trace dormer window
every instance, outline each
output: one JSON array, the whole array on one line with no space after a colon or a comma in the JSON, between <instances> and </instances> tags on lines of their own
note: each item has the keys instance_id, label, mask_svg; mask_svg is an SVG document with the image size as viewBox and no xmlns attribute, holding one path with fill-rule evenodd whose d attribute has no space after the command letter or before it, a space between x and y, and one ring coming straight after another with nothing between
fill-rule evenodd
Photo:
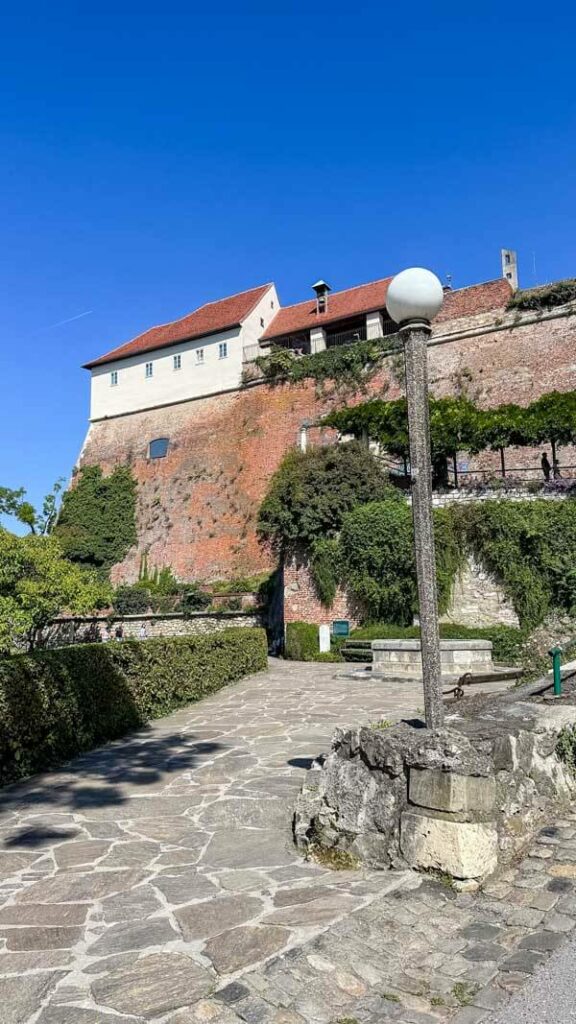
<instances>
[{"instance_id":1,"label":"dormer window","mask_svg":"<svg viewBox=\"0 0 576 1024\"><path fill-rule=\"evenodd\" d=\"M165 457L167 455L169 443L169 438L157 438L149 442L149 449L148 453L149 459L156 459Z\"/></svg>"}]
</instances>

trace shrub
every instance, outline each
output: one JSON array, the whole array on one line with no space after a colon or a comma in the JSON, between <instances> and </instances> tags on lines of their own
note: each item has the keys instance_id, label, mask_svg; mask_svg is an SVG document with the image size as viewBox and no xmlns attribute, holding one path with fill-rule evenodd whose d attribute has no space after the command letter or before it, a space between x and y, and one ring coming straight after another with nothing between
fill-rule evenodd
<instances>
[{"instance_id":1,"label":"shrub","mask_svg":"<svg viewBox=\"0 0 576 1024\"><path fill-rule=\"evenodd\" d=\"M295 546L310 546L319 541L335 537L340 529L344 516L352 509L367 502L381 500L387 497L402 503L403 497L391 487L381 467L369 450L356 441L347 444L313 448L306 452L290 451L274 475L259 512L258 529L262 538L269 541L278 553Z\"/></svg>"},{"instance_id":2,"label":"shrub","mask_svg":"<svg viewBox=\"0 0 576 1024\"><path fill-rule=\"evenodd\" d=\"M458 624L444 623L440 625L440 639L483 639L493 642L493 660L498 663L509 665L517 664L522 661L523 649L526 639L525 631L502 625L483 627L470 627ZM355 640L396 639L420 639L420 626L400 626L389 623L376 623L360 627L352 631L351 638Z\"/></svg>"},{"instance_id":3,"label":"shrub","mask_svg":"<svg viewBox=\"0 0 576 1024\"><path fill-rule=\"evenodd\" d=\"M131 546L137 543L136 517L136 482L129 467L121 465L105 478L99 465L83 468L77 476L74 486L64 494L61 510L54 531L67 558L100 569L106 572L114 565L122 561Z\"/></svg>"},{"instance_id":4,"label":"shrub","mask_svg":"<svg viewBox=\"0 0 576 1024\"><path fill-rule=\"evenodd\" d=\"M318 631L318 626L303 622L291 622L286 624L285 655L286 659L301 661L309 661L314 660L314 657L319 654Z\"/></svg>"},{"instance_id":5,"label":"shrub","mask_svg":"<svg viewBox=\"0 0 576 1024\"><path fill-rule=\"evenodd\" d=\"M153 639L146 641L85 645L16 656L0 661L0 785L59 763L98 744L118 737L150 720L208 695L242 676L265 668L267 661L266 635L262 629L227 629L210 636Z\"/></svg>"},{"instance_id":6,"label":"shrub","mask_svg":"<svg viewBox=\"0 0 576 1024\"><path fill-rule=\"evenodd\" d=\"M576 279L565 279L538 288L517 290L508 302L507 307L509 309L541 311L550 309L576 300Z\"/></svg>"},{"instance_id":7,"label":"shrub","mask_svg":"<svg viewBox=\"0 0 576 1024\"><path fill-rule=\"evenodd\" d=\"M206 610L210 606L211 600L210 596L204 593L195 585L191 585L182 590L180 600L180 610L185 618L194 612Z\"/></svg>"},{"instance_id":8,"label":"shrub","mask_svg":"<svg viewBox=\"0 0 576 1024\"><path fill-rule=\"evenodd\" d=\"M330 652L319 652L318 625L302 622L290 622L286 626L285 649L284 653L287 660L323 662L339 662L343 660L338 648L338 644L333 641L334 647Z\"/></svg>"},{"instance_id":9,"label":"shrub","mask_svg":"<svg viewBox=\"0 0 576 1024\"><path fill-rule=\"evenodd\" d=\"M412 511L404 501L387 501L368 503L354 510L345 518L340 536L340 562L342 577L351 591L363 607L368 620L396 622L403 625L409 625L417 608L417 591L413 543ZM462 561L460 539L454 527L454 520L449 510L437 510L435 514L436 560L439 605L442 611L447 607L455 575Z\"/></svg>"},{"instance_id":10,"label":"shrub","mask_svg":"<svg viewBox=\"0 0 576 1024\"><path fill-rule=\"evenodd\" d=\"M150 591L137 585L133 586L126 585L118 587L114 594L113 601L113 607L118 615L135 615L147 613L151 605L151 596Z\"/></svg>"}]
</instances>

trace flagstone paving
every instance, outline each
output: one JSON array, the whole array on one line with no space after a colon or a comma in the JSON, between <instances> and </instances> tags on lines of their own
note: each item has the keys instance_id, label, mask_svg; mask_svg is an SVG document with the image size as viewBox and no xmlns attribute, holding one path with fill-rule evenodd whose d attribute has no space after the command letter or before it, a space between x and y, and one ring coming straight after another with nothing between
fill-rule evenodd
<instances>
[{"instance_id":1,"label":"flagstone paving","mask_svg":"<svg viewBox=\"0 0 576 1024\"><path fill-rule=\"evenodd\" d=\"M269 672L255 675L156 723L137 734L83 756L62 769L5 789L0 796L0 1018L3 1024L119 1024L123 1021L167 1021L182 1024L198 1011L208 1021L216 1012L205 997L261 963L299 946L413 877L406 873L332 872L302 861L291 843L290 823L294 799L310 760L327 749L335 726L408 716L423 702L420 683L389 684L344 678L341 666L272 662Z\"/></svg>"},{"instance_id":2,"label":"flagstone paving","mask_svg":"<svg viewBox=\"0 0 576 1024\"><path fill-rule=\"evenodd\" d=\"M345 678L338 666L272 662L270 671L249 678L134 735L76 760L64 769L4 790L0 796L0 1022L4 1024L379 1024L480 1024L530 977L571 932L576 922L576 813L569 813L540 832L524 860L487 883L480 894L461 893L412 872L331 871L300 859L292 845L290 827L293 802L309 760L328 747L334 726L411 716L423 699L419 684L386 684Z\"/></svg>"}]
</instances>

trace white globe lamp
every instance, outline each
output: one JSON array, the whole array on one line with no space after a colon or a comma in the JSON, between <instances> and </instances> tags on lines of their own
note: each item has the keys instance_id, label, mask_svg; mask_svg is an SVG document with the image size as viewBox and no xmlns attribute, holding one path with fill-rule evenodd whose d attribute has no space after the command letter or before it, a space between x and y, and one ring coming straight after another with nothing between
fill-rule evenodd
<instances>
[{"instance_id":1,"label":"white globe lamp","mask_svg":"<svg viewBox=\"0 0 576 1024\"><path fill-rule=\"evenodd\" d=\"M387 310L392 320L399 325L412 321L430 322L439 311L443 303L444 293L441 283L434 273L424 268L410 268L399 273L392 280L388 288L386 299Z\"/></svg>"}]
</instances>

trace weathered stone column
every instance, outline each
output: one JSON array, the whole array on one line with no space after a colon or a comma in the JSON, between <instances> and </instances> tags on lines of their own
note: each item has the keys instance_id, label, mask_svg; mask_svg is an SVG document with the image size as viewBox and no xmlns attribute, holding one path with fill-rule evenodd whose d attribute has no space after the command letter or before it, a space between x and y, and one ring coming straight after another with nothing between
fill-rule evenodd
<instances>
[{"instance_id":1,"label":"weathered stone column","mask_svg":"<svg viewBox=\"0 0 576 1024\"><path fill-rule=\"evenodd\" d=\"M437 597L435 551L432 506L432 479L428 393L427 344L431 331L426 322L411 322L401 328L404 345L406 368L406 389L408 409L415 556L417 569L425 714L427 726L432 729L441 728L444 720Z\"/></svg>"}]
</instances>

